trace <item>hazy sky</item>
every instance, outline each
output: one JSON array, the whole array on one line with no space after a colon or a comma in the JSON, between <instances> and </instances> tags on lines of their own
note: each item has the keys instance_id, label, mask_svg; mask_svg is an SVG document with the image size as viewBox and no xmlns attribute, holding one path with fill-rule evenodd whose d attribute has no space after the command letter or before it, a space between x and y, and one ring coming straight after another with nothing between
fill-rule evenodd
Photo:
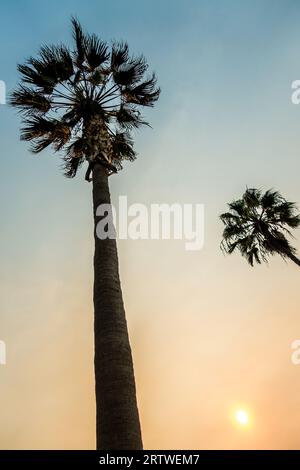
<instances>
[{"instance_id":1,"label":"hazy sky","mask_svg":"<svg viewBox=\"0 0 300 470\"><path fill-rule=\"evenodd\" d=\"M300 367L291 363L291 342L300 337L299 286L299 267L275 258L268 265L251 269L240 256L224 257L219 248L222 228L217 216L226 208L226 202L241 195L246 186L278 189L289 199L300 203L299 169L300 139L300 107L291 103L291 82L300 78L300 5L298 1L182 0L129 0L15 1L2 0L1 8L0 51L0 77L11 90L17 81L16 66L45 43L70 42L70 15L75 14L87 29L106 39L126 39L134 53L143 52L158 76L162 94L157 106L146 114L153 128L144 130L135 137L139 158L110 180L113 199L127 194L129 202L205 203L205 246L200 252L186 252L181 241L120 241L119 246L123 290L135 363L138 393L145 447L153 449L206 448L299 448L300 404ZM56 448L95 448L94 427L92 269L93 242L92 237L91 186L85 183L82 171L75 180L67 180L61 175L59 157L48 151L38 157L29 153L27 145L19 141L19 116L3 104L0 109L1 156L0 209L1 220L0 337L7 344L7 366L0 366L0 445L1 449ZM242 428L233 422L232 415L237 408L247 409L251 425Z\"/></svg>"}]
</instances>

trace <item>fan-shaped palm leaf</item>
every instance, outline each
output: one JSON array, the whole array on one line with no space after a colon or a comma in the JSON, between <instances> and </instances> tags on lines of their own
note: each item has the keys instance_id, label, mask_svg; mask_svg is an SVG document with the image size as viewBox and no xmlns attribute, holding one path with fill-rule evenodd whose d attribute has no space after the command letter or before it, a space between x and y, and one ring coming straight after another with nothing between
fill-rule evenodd
<instances>
[{"instance_id":1,"label":"fan-shaped palm leaf","mask_svg":"<svg viewBox=\"0 0 300 470\"><path fill-rule=\"evenodd\" d=\"M114 43L111 48L94 34L86 34L76 18L72 18L73 37L75 44L74 49L70 50L65 46L43 46L36 58L30 57L26 62L18 67L21 74L21 85L11 95L10 102L24 115L21 138L32 143L31 150L37 154L52 144L55 151L64 150L63 162L66 166L65 175L74 177L80 165L70 154L70 149L75 149L72 145L78 137L83 137L85 142L85 154L80 157L80 164L85 160L90 164L97 160L105 165L112 164L118 169L122 169L122 160L131 160L135 158L132 141L128 132L148 123L142 118L139 108L145 106L152 106L159 96L160 91L156 84L156 78L154 74L149 78L145 77L148 66L143 56L133 57L129 55L129 47L125 42ZM111 142L109 146L116 153L108 157L108 138ZM92 149L92 159L88 149ZM95 148L98 156L95 161Z\"/></svg>"},{"instance_id":2,"label":"fan-shaped palm leaf","mask_svg":"<svg viewBox=\"0 0 300 470\"><path fill-rule=\"evenodd\" d=\"M242 198L229 204L229 211L221 215L220 218L225 226L221 246L224 251L230 254L237 250L245 257L251 266L256 262L267 261L269 256L278 254L284 258L289 258L300 266L300 261L296 256L296 250L291 244L286 236L291 236L290 228L296 228L300 226L300 217L295 204L284 199L279 192L272 190L268 190L263 194L260 190L254 189L247 189Z\"/></svg>"}]
</instances>

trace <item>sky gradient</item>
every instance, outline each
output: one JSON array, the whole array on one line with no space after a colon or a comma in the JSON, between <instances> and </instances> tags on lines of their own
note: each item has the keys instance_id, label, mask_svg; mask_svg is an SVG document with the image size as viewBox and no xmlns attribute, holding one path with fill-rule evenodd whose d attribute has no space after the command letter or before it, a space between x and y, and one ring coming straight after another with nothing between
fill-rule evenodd
<instances>
[{"instance_id":1,"label":"sky gradient","mask_svg":"<svg viewBox=\"0 0 300 470\"><path fill-rule=\"evenodd\" d=\"M137 162L127 164L119 175L111 177L112 198L115 203L119 195L127 195L129 203L205 203L205 244L201 252L185 251L181 241L119 241L119 251L122 285L135 365L139 406L146 449L223 449L238 448L299 449L300 401L300 367L291 363L291 342L300 337L299 288L300 272L298 267L274 257L268 265L251 269L240 256L224 257L219 248L222 230L218 215L226 209L226 203L240 196L246 187L274 188L300 205L299 169L300 107L291 103L291 82L300 78L300 6L298 1L174 0L143 2L135 0L37 1L4 0L1 5L0 54L0 77L11 91L17 81L16 65L37 51L42 43L71 42L70 15L77 15L85 28L107 40L125 39L134 53L144 53L152 69L156 71L162 91L159 103L145 114L153 127L136 134ZM94 417L92 272L93 232L91 189L81 171L75 180L67 180L61 175L59 158L49 150L37 157L29 153L27 144L19 141L19 117L7 106L1 105L0 111L1 155L0 212L1 216L0 249L0 338L7 344L7 366L0 366L0 449L91 449L95 447ZM250 425L243 430L232 421L232 411L241 407L249 411ZM299 233L294 245L300 249Z\"/></svg>"}]
</instances>

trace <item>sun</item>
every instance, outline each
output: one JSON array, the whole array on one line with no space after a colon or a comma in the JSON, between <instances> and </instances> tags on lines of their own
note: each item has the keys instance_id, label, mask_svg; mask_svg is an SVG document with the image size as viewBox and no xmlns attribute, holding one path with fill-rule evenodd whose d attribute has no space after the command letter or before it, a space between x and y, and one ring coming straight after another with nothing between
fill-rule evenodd
<instances>
[{"instance_id":1,"label":"sun","mask_svg":"<svg viewBox=\"0 0 300 470\"><path fill-rule=\"evenodd\" d=\"M249 422L249 417L247 412L243 409L238 409L235 414L235 418L238 423L243 426L246 426Z\"/></svg>"}]
</instances>

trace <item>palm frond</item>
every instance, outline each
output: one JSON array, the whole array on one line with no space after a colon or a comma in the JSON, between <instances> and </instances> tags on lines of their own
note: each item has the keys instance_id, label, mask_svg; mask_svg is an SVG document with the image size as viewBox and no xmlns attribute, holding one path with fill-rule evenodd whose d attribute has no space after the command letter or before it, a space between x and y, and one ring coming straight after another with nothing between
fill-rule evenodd
<instances>
[{"instance_id":1,"label":"palm frond","mask_svg":"<svg viewBox=\"0 0 300 470\"><path fill-rule=\"evenodd\" d=\"M78 170L84 162L84 158L73 158L66 155L65 155L63 159L63 163L62 167L64 174L67 178L74 178L76 175Z\"/></svg>"},{"instance_id":2,"label":"palm frond","mask_svg":"<svg viewBox=\"0 0 300 470\"><path fill-rule=\"evenodd\" d=\"M125 105L121 105L119 109L115 114L116 120L121 129L129 130L133 128L138 128L142 125L148 125L148 123L142 119L141 115L139 111L133 108L129 107Z\"/></svg>"},{"instance_id":3,"label":"palm frond","mask_svg":"<svg viewBox=\"0 0 300 470\"><path fill-rule=\"evenodd\" d=\"M85 54L87 63L91 71L93 71L98 67L106 63L109 57L107 44L99 39L94 33L93 35L87 36L86 41Z\"/></svg>"},{"instance_id":4,"label":"palm frond","mask_svg":"<svg viewBox=\"0 0 300 470\"><path fill-rule=\"evenodd\" d=\"M219 216L221 221L225 224L236 223L241 223L242 220L240 216L230 212L225 212L227 213L224 213Z\"/></svg>"},{"instance_id":5,"label":"palm frond","mask_svg":"<svg viewBox=\"0 0 300 470\"><path fill-rule=\"evenodd\" d=\"M88 79L91 84L96 87L105 83L106 79L106 74L102 73L104 72L99 70L100 69L95 69L88 77Z\"/></svg>"},{"instance_id":6,"label":"palm frond","mask_svg":"<svg viewBox=\"0 0 300 470\"><path fill-rule=\"evenodd\" d=\"M269 190L268 190L262 195L261 200L261 204L264 209L270 209L272 208L280 202L282 202L282 200L281 195L276 191L271 189Z\"/></svg>"},{"instance_id":7,"label":"palm frond","mask_svg":"<svg viewBox=\"0 0 300 470\"><path fill-rule=\"evenodd\" d=\"M128 62L117 68L117 70L113 72L113 76L115 83L125 86L133 86L143 79L143 77L148 68L148 66L143 56L139 56L141 57L133 58Z\"/></svg>"},{"instance_id":8,"label":"palm frond","mask_svg":"<svg viewBox=\"0 0 300 470\"><path fill-rule=\"evenodd\" d=\"M160 94L160 89L156 85L157 81L154 73L151 78L143 82L136 86L130 86L125 88L122 94L124 99L126 103L130 103L137 104L143 106L153 106L158 99Z\"/></svg>"},{"instance_id":9,"label":"palm frond","mask_svg":"<svg viewBox=\"0 0 300 470\"><path fill-rule=\"evenodd\" d=\"M267 262L269 256L277 254L284 258L288 258L296 254L296 249L292 246L287 237L292 235L289 228L297 228L300 224L300 215L296 213L297 209L295 204L284 199L279 192L273 190L269 190L262 194L261 190L253 189L247 189L242 198L229 204L229 211L219 216L225 226L223 233L223 239L221 245L222 250L230 254L237 248L253 267L254 262L260 263L263 261Z\"/></svg>"},{"instance_id":10,"label":"palm frond","mask_svg":"<svg viewBox=\"0 0 300 470\"><path fill-rule=\"evenodd\" d=\"M240 237L244 235L245 234L245 230L243 226L236 224L228 224L224 229L223 233L223 237L225 240L229 239L229 240L235 237Z\"/></svg>"},{"instance_id":11,"label":"palm frond","mask_svg":"<svg viewBox=\"0 0 300 470\"><path fill-rule=\"evenodd\" d=\"M51 45L53 46L43 46L40 51L40 58L38 59L31 58L29 62L37 71L40 74L48 78L56 84L62 81L68 80L72 76L74 72L73 63L70 51L64 45L57 46Z\"/></svg>"},{"instance_id":12,"label":"palm frond","mask_svg":"<svg viewBox=\"0 0 300 470\"><path fill-rule=\"evenodd\" d=\"M22 112L29 113L30 115L31 112L44 114L48 112L51 108L51 100L42 93L38 91L33 90L30 88L20 84L19 88L13 91L10 97L10 104L16 107Z\"/></svg>"},{"instance_id":13,"label":"palm frond","mask_svg":"<svg viewBox=\"0 0 300 470\"><path fill-rule=\"evenodd\" d=\"M71 143L71 145L70 143L66 149L66 155L68 158L75 159L80 159L85 157L85 149L86 151L84 138L82 136L78 137Z\"/></svg>"},{"instance_id":14,"label":"palm frond","mask_svg":"<svg viewBox=\"0 0 300 470\"><path fill-rule=\"evenodd\" d=\"M149 125L142 117L140 110L142 106L152 106L159 96L160 90L156 84L156 78L154 74L149 78L145 77L148 65L143 56L131 56L126 42L114 42L111 48L94 34L86 34L77 18L72 17L72 32L75 45L70 49L63 45L43 45L36 57L30 57L25 63L18 66L21 78L19 87L11 94L10 104L22 113L21 139L30 142L32 151L37 154L51 145L55 151L63 151L65 176L73 177L81 164L86 160L91 164L99 160L111 171L121 169L123 160L134 160L136 157L130 132L144 125Z\"/></svg>"},{"instance_id":15,"label":"palm frond","mask_svg":"<svg viewBox=\"0 0 300 470\"><path fill-rule=\"evenodd\" d=\"M69 50L64 46L44 46L40 49L38 58L30 57L25 64L17 66L19 71L23 77L23 81L41 89L44 93L51 94L54 88L57 84L70 78L74 72L72 59Z\"/></svg>"},{"instance_id":16,"label":"palm frond","mask_svg":"<svg viewBox=\"0 0 300 470\"><path fill-rule=\"evenodd\" d=\"M18 71L21 73L23 82L37 87L47 94L51 94L55 86L55 82L49 77L39 73L31 66L24 64L18 64Z\"/></svg>"},{"instance_id":17,"label":"palm frond","mask_svg":"<svg viewBox=\"0 0 300 470\"><path fill-rule=\"evenodd\" d=\"M127 43L125 42L116 42L112 44L111 61L111 70L115 72L116 71L122 66L128 62L129 58L129 48Z\"/></svg>"},{"instance_id":18,"label":"palm frond","mask_svg":"<svg viewBox=\"0 0 300 470\"><path fill-rule=\"evenodd\" d=\"M87 39L85 34L84 33L81 25L78 20L74 17L72 17L71 20L73 31L73 38L75 42L76 48L74 52L74 59L76 64L79 69L82 69L85 60L86 48Z\"/></svg>"},{"instance_id":19,"label":"palm frond","mask_svg":"<svg viewBox=\"0 0 300 470\"><path fill-rule=\"evenodd\" d=\"M245 204L243 200L237 200L228 204L230 210L235 212L237 216L243 217L246 215L246 211Z\"/></svg>"},{"instance_id":20,"label":"palm frond","mask_svg":"<svg viewBox=\"0 0 300 470\"><path fill-rule=\"evenodd\" d=\"M128 132L117 132L112 139L112 147L114 159L113 164L119 169L123 168L121 162L124 160L132 161L136 159L136 154L133 148L133 141L130 136Z\"/></svg>"},{"instance_id":21,"label":"palm frond","mask_svg":"<svg viewBox=\"0 0 300 470\"><path fill-rule=\"evenodd\" d=\"M257 189L251 189L251 188L246 190L243 196L243 199L246 204L248 208L255 208L259 207L261 198L261 191L260 191Z\"/></svg>"},{"instance_id":22,"label":"palm frond","mask_svg":"<svg viewBox=\"0 0 300 470\"><path fill-rule=\"evenodd\" d=\"M32 145L31 149L33 153L39 153L52 143L55 151L59 151L63 146L67 144L71 137L71 131L69 126L59 120L53 119L46 119L40 116L35 116L30 119L27 119L25 124L21 131L21 140L32 141Z\"/></svg>"}]
</instances>

